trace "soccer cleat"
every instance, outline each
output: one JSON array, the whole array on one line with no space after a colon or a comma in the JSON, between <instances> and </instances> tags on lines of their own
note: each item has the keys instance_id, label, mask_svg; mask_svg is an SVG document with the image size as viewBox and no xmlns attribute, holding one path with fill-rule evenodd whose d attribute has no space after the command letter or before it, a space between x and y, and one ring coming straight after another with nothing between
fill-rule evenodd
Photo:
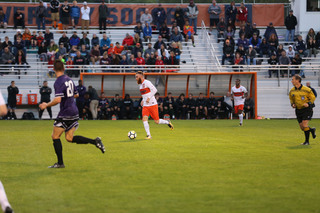
<instances>
[{"instance_id":1,"label":"soccer cleat","mask_svg":"<svg viewBox=\"0 0 320 213\"><path fill-rule=\"evenodd\" d=\"M314 140L316 138L316 134L315 131L316 133L316 128L310 128L310 131Z\"/></svg>"},{"instance_id":2,"label":"soccer cleat","mask_svg":"<svg viewBox=\"0 0 320 213\"><path fill-rule=\"evenodd\" d=\"M62 164L55 163L54 165L47 167L50 168L65 168L65 166L66 165Z\"/></svg>"},{"instance_id":3,"label":"soccer cleat","mask_svg":"<svg viewBox=\"0 0 320 213\"><path fill-rule=\"evenodd\" d=\"M242 126L244 125L241 123L239 123L240 128Z\"/></svg>"},{"instance_id":4,"label":"soccer cleat","mask_svg":"<svg viewBox=\"0 0 320 213\"><path fill-rule=\"evenodd\" d=\"M173 124L171 122L170 120L168 125L171 130L175 129L174 128Z\"/></svg>"},{"instance_id":5,"label":"soccer cleat","mask_svg":"<svg viewBox=\"0 0 320 213\"><path fill-rule=\"evenodd\" d=\"M13 213L13 209L12 208L8 206L8 208L7 206L4 212L5 213Z\"/></svg>"},{"instance_id":6,"label":"soccer cleat","mask_svg":"<svg viewBox=\"0 0 320 213\"><path fill-rule=\"evenodd\" d=\"M309 142L303 142L305 143L301 143L301 145L310 145Z\"/></svg>"},{"instance_id":7,"label":"soccer cleat","mask_svg":"<svg viewBox=\"0 0 320 213\"><path fill-rule=\"evenodd\" d=\"M105 153L105 148L102 142L100 137L98 137L95 139L96 143L97 144L95 144L97 148L98 148L103 152L101 153Z\"/></svg>"},{"instance_id":8,"label":"soccer cleat","mask_svg":"<svg viewBox=\"0 0 320 213\"><path fill-rule=\"evenodd\" d=\"M153 138L149 135L147 135L145 139L145 140L149 140Z\"/></svg>"}]
</instances>

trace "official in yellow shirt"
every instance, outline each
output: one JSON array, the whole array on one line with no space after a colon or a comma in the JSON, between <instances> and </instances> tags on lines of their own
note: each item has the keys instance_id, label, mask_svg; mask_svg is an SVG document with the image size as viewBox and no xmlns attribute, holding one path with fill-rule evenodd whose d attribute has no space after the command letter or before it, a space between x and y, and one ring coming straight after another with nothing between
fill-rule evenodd
<instances>
[{"instance_id":1,"label":"official in yellow shirt","mask_svg":"<svg viewBox=\"0 0 320 213\"><path fill-rule=\"evenodd\" d=\"M309 141L310 131L311 133L313 138L316 138L316 133L315 135L316 128L310 128L308 124L312 117L313 113L313 104L315 100L315 96L310 88L305 86L301 84L301 77L298 75L294 75L292 78L292 83L294 87L290 90L289 96L291 104L292 107L295 108L295 111L299 125L301 130L304 131L305 137L305 142L300 145L309 145Z\"/></svg>"}]
</instances>

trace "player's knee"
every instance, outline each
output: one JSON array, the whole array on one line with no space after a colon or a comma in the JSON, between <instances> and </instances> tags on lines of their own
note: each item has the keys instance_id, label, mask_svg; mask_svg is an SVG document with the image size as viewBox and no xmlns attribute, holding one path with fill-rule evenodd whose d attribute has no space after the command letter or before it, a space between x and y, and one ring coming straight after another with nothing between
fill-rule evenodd
<instances>
[{"instance_id":1,"label":"player's knee","mask_svg":"<svg viewBox=\"0 0 320 213\"><path fill-rule=\"evenodd\" d=\"M73 136L67 136L65 137L68 142L72 142L73 140Z\"/></svg>"}]
</instances>

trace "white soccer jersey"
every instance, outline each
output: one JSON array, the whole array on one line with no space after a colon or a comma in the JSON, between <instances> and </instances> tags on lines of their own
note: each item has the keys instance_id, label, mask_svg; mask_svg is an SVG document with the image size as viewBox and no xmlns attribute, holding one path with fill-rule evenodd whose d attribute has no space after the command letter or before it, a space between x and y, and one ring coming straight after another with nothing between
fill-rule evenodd
<instances>
[{"instance_id":1,"label":"white soccer jersey","mask_svg":"<svg viewBox=\"0 0 320 213\"><path fill-rule=\"evenodd\" d=\"M143 100L143 106L150 106L157 105L157 102L154 96L157 91L157 90L153 84L148 80L144 80L139 86L140 92L142 96ZM149 103L146 103L146 101L149 97L150 98Z\"/></svg>"},{"instance_id":2,"label":"white soccer jersey","mask_svg":"<svg viewBox=\"0 0 320 213\"><path fill-rule=\"evenodd\" d=\"M246 88L241 85L240 86L238 89L236 86L233 86L231 90L231 94L233 94L234 100L234 106L244 105L245 99L244 94L248 92L247 91Z\"/></svg>"},{"instance_id":3,"label":"white soccer jersey","mask_svg":"<svg viewBox=\"0 0 320 213\"><path fill-rule=\"evenodd\" d=\"M0 91L0 105L5 105L6 104L1 92L1 89Z\"/></svg>"}]
</instances>

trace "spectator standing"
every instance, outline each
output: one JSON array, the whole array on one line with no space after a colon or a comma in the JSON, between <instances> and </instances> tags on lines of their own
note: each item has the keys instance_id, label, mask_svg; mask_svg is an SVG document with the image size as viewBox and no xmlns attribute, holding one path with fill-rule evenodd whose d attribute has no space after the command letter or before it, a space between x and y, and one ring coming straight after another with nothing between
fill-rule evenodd
<instances>
[{"instance_id":1,"label":"spectator standing","mask_svg":"<svg viewBox=\"0 0 320 213\"><path fill-rule=\"evenodd\" d=\"M14 29L17 29L18 26L21 26L23 30L25 27L25 15L21 12L22 11L18 8L15 14L14 15Z\"/></svg>"},{"instance_id":2,"label":"spectator standing","mask_svg":"<svg viewBox=\"0 0 320 213\"><path fill-rule=\"evenodd\" d=\"M88 88L88 92L90 96L91 101L90 104L90 111L92 115L93 120L96 120L97 118L97 110L99 102L99 97L97 92L95 88L94 88L90 85Z\"/></svg>"},{"instance_id":3,"label":"spectator standing","mask_svg":"<svg viewBox=\"0 0 320 213\"><path fill-rule=\"evenodd\" d=\"M82 14L81 21L82 29L83 31L86 26L87 34L89 34L89 29L90 13L90 7L87 6L87 2L85 1L84 0L83 7L81 7L81 16Z\"/></svg>"},{"instance_id":4,"label":"spectator standing","mask_svg":"<svg viewBox=\"0 0 320 213\"><path fill-rule=\"evenodd\" d=\"M59 21L59 12L60 2L57 0L52 0L50 1L51 15L51 19L53 26L52 26L55 30L57 26L57 24Z\"/></svg>"},{"instance_id":5,"label":"spectator standing","mask_svg":"<svg viewBox=\"0 0 320 213\"><path fill-rule=\"evenodd\" d=\"M293 42L294 41L295 29L295 28L297 24L297 19L293 14L293 10L291 10L290 9L289 14L285 19L285 25L287 30L286 33L286 41L291 41ZM290 36L290 40L289 39Z\"/></svg>"},{"instance_id":6,"label":"spectator standing","mask_svg":"<svg viewBox=\"0 0 320 213\"><path fill-rule=\"evenodd\" d=\"M190 3L187 9L188 9L187 12L187 16L189 20L189 22L192 27L193 24L194 34L195 35L197 35L197 17L199 12L197 6L195 5L193 0L190 0Z\"/></svg>"},{"instance_id":7,"label":"spectator standing","mask_svg":"<svg viewBox=\"0 0 320 213\"><path fill-rule=\"evenodd\" d=\"M82 118L83 118L83 111L84 105L85 99L84 101L84 96L86 92L86 87L83 85L82 80L79 80L78 82L78 86L76 86L76 90L77 90L79 95L77 99L76 98L76 103L79 113L79 117Z\"/></svg>"},{"instance_id":8,"label":"spectator standing","mask_svg":"<svg viewBox=\"0 0 320 213\"><path fill-rule=\"evenodd\" d=\"M40 0L39 5L36 9L36 13L35 11L36 17L36 21L38 28L38 32L40 29L42 24L42 30L46 29L45 28L45 21L46 13L46 9L43 5L43 1L41 0Z\"/></svg>"},{"instance_id":9,"label":"spectator standing","mask_svg":"<svg viewBox=\"0 0 320 213\"><path fill-rule=\"evenodd\" d=\"M181 29L183 29L183 27L185 23L184 13L183 9L179 6L177 6L175 11L174 16L175 21L180 28Z\"/></svg>"},{"instance_id":10,"label":"spectator standing","mask_svg":"<svg viewBox=\"0 0 320 213\"><path fill-rule=\"evenodd\" d=\"M233 1L231 1L229 8L228 6L225 12L226 21L227 20L231 20L231 22L234 26L236 20L237 10L236 5L235 7L235 2Z\"/></svg>"},{"instance_id":11,"label":"spectator standing","mask_svg":"<svg viewBox=\"0 0 320 213\"><path fill-rule=\"evenodd\" d=\"M77 5L77 1L75 0L73 2L73 4L70 9L71 22L72 22L73 29L76 29L77 24L78 26L80 15L80 9Z\"/></svg>"},{"instance_id":12,"label":"spectator standing","mask_svg":"<svg viewBox=\"0 0 320 213\"><path fill-rule=\"evenodd\" d=\"M100 34L104 33L102 31L102 29L105 33L106 29L107 19L109 15L109 11L108 7L105 3L104 0L102 0L101 3L101 5L99 5L99 26Z\"/></svg>"},{"instance_id":13,"label":"spectator standing","mask_svg":"<svg viewBox=\"0 0 320 213\"><path fill-rule=\"evenodd\" d=\"M49 103L51 99L50 96L52 92L52 90L49 86L48 88L48 83L49 82L45 81L44 80L43 85L40 89L39 94L40 92L40 103L38 104L45 103ZM52 112L51 107L48 107L46 108L48 113L50 117L50 121L52 118ZM39 120L43 119L42 118L42 114L43 116L44 109L39 109Z\"/></svg>"},{"instance_id":14,"label":"spectator standing","mask_svg":"<svg viewBox=\"0 0 320 213\"><path fill-rule=\"evenodd\" d=\"M2 8L0 8L0 28L3 28L4 29L3 33L5 33L5 29L7 28L7 21L8 23L7 17L4 12Z\"/></svg>"},{"instance_id":15,"label":"spectator standing","mask_svg":"<svg viewBox=\"0 0 320 213\"><path fill-rule=\"evenodd\" d=\"M166 13L164 9L160 3L158 6L158 7L153 10L153 12L154 22L157 28L157 30L160 30L160 26L161 27L164 22L165 24L166 18L167 18Z\"/></svg>"},{"instance_id":16,"label":"spectator standing","mask_svg":"<svg viewBox=\"0 0 320 213\"><path fill-rule=\"evenodd\" d=\"M17 119L15 112L17 100L16 101L16 97L19 92L19 90L17 86L16 88L15 81L11 81L11 85L7 87L8 95L8 101L7 99L8 107L8 119Z\"/></svg>"},{"instance_id":17,"label":"spectator standing","mask_svg":"<svg viewBox=\"0 0 320 213\"><path fill-rule=\"evenodd\" d=\"M216 4L216 0L213 0L211 5L209 6L208 11L210 18L210 22L209 35L213 34L212 33L212 30L215 24L216 28L217 26L218 28L219 16L221 12L221 8L220 6Z\"/></svg>"},{"instance_id":18,"label":"spectator standing","mask_svg":"<svg viewBox=\"0 0 320 213\"><path fill-rule=\"evenodd\" d=\"M146 23L152 24L151 23L153 22L153 18L151 14L149 14L149 10L147 7L145 10L145 13L141 15L140 20L140 21L141 22L143 29Z\"/></svg>"},{"instance_id":19,"label":"spectator standing","mask_svg":"<svg viewBox=\"0 0 320 213\"><path fill-rule=\"evenodd\" d=\"M248 10L245 6L243 2L241 2L241 4L238 10L238 20L240 21L240 25L245 24L247 22Z\"/></svg>"},{"instance_id":20,"label":"spectator standing","mask_svg":"<svg viewBox=\"0 0 320 213\"><path fill-rule=\"evenodd\" d=\"M71 9L71 8L68 3L68 0L64 0L64 3L60 8L61 22L63 26L63 30L67 30L69 26L70 13Z\"/></svg>"}]
</instances>

